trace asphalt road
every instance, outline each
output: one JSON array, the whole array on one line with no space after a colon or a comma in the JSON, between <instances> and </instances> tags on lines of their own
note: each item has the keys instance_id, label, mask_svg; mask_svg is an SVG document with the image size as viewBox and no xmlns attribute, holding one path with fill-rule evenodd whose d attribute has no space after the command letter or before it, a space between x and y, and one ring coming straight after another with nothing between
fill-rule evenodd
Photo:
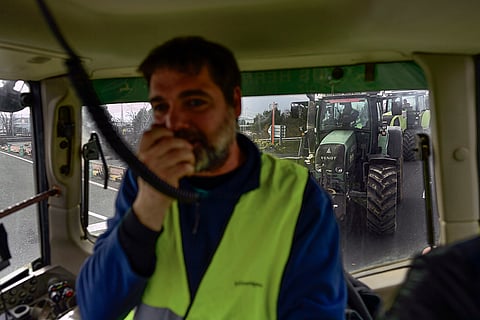
<instances>
[{"instance_id":1,"label":"asphalt road","mask_svg":"<svg viewBox=\"0 0 480 320\"><path fill-rule=\"evenodd\" d=\"M421 162L404 162L404 173L403 198L398 205L397 220L397 228L394 234L381 236L370 233L366 228L366 211L365 207L352 201L349 206L347 216L344 221L340 223L344 261L345 268L350 271L359 270L371 266L391 262L396 260L408 258L419 253L428 246L425 207L423 174ZM435 227L436 237L438 240L438 219L434 219L437 221Z\"/></svg>"},{"instance_id":2,"label":"asphalt road","mask_svg":"<svg viewBox=\"0 0 480 320\"><path fill-rule=\"evenodd\" d=\"M0 278L13 271L18 267L28 264L35 259L40 257L40 245L38 235L38 223L35 206L30 206L1 219L0 222L4 225L7 235L11 256L11 266L1 271L0 272ZM31 161L0 152L0 209L4 209L21 201L29 198L35 195L33 167Z\"/></svg>"},{"instance_id":3,"label":"asphalt road","mask_svg":"<svg viewBox=\"0 0 480 320\"><path fill-rule=\"evenodd\" d=\"M19 267L25 266L34 260L40 257L39 226L36 211L36 206L32 205L8 216L0 220L6 229L9 247L12 258L10 260L10 266L0 271L0 278L5 276L14 271ZM32 161L15 155L0 151L0 211L31 197L36 194ZM105 190L102 184L94 182L90 184L90 221L93 227L104 228L104 224L107 218L113 215L114 211L113 205L116 193L118 189L119 183L109 182L109 188Z\"/></svg>"}]
</instances>

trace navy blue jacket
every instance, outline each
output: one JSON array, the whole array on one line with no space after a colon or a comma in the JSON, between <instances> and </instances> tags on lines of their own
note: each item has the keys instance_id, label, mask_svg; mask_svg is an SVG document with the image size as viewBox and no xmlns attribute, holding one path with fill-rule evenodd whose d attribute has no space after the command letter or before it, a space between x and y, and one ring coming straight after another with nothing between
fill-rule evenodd
<instances>
[{"instance_id":1,"label":"navy blue jacket","mask_svg":"<svg viewBox=\"0 0 480 320\"><path fill-rule=\"evenodd\" d=\"M108 221L108 229L96 242L94 252L83 265L77 279L77 301L83 319L120 319L141 301L142 292L155 266L155 246L157 238L162 234L148 229L139 222L131 208L137 192L137 182L129 170L124 179L116 200L116 215ZM302 207L296 227L290 256L285 269L278 300L278 319L343 319L347 296L342 264L339 234L329 195L310 177L304 193ZM208 193L208 198L213 197L216 201L200 200L200 204L180 203L180 219L185 260L191 297L194 297L201 279L218 244L238 198L244 193L259 186L260 153L256 146L246 137L239 135L238 139L240 146L247 156L247 161L238 169L223 176L212 178L190 178L179 181L182 188Z\"/></svg>"}]
</instances>

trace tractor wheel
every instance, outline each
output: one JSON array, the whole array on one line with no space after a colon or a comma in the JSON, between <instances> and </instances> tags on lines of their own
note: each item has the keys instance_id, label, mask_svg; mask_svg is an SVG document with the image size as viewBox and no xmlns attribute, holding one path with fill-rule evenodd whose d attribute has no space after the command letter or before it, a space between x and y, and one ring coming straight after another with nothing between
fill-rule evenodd
<instances>
[{"instance_id":1,"label":"tractor wheel","mask_svg":"<svg viewBox=\"0 0 480 320\"><path fill-rule=\"evenodd\" d=\"M397 182L397 203L399 203L403 196L403 162L404 152L405 148L403 140L403 135L401 130L389 130L389 137L387 151L388 155L393 158L397 159L397 175L398 173ZM415 145L415 139L414 141L414 147Z\"/></svg>"},{"instance_id":2,"label":"tractor wheel","mask_svg":"<svg viewBox=\"0 0 480 320\"><path fill-rule=\"evenodd\" d=\"M396 229L397 197L397 179L398 175L396 166L389 164L370 164L367 185L367 229L371 232L381 235L394 233Z\"/></svg>"},{"instance_id":3,"label":"tractor wheel","mask_svg":"<svg viewBox=\"0 0 480 320\"><path fill-rule=\"evenodd\" d=\"M408 129L404 131L403 136L403 155L404 161L414 161L416 158L416 135L417 131L410 129Z\"/></svg>"}]
</instances>

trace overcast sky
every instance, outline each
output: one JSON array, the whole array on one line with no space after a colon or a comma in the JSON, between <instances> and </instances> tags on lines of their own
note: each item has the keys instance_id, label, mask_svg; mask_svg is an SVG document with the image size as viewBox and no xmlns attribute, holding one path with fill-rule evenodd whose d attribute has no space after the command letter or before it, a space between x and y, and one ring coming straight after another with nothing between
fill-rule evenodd
<instances>
[{"instance_id":1,"label":"overcast sky","mask_svg":"<svg viewBox=\"0 0 480 320\"><path fill-rule=\"evenodd\" d=\"M307 96L304 94L300 95L293 95L271 96L267 96L245 97L242 98L242 111L241 118L252 119L259 113L261 113L266 110L270 110L273 103L277 103L277 108L283 111L290 110L290 106L291 102L296 101L303 101L308 100Z\"/></svg>"},{"instance_id":2,"label":"overcast sky","mask_svg":"<svg viewBox=\"0 0 480 320\"><path fill-rule=\"evenodd\" d=\"M294 101L303 101L308 100L307 95L303 94L301 95L264 96L248 97L242 97L242 112L240 117L246 119L253 119L257 114L261 114L266 110L270 110L273 103L277 103L277 107L283 112L284 111L290 110L290 103ZM123 110L123 120L127 121L131 120L132 116L138 112L143 107L150 108L150 103L126 103L122 104L111 104L107 105L107 108L115 120L122 120L122 108ZM30 110L26 108L17 114L24 114L28 116Z\"/></svg>"},{"instance_id":3,"label":"overcast sky","mask_svg":"<svg viewBox=\"0 0 480 320\"><path fill-rule=\"evenodd\" d=\"M307 96L303 94L304 95L293 95L271 96L242 97L242 111L241 118L253 119L257 114L261 114L266 110L270 110L273 103L277 103L278 108L283 111L290 110L290 103L294 101L303 101L308 100ZM130 120L132 114L136 114L142 107L150 108L149 103L126 103L124 104L106 105L109 111L115 119L121 120L122 108L123 106L123 113L124 121Z\"/></svg>"}]
</instances>

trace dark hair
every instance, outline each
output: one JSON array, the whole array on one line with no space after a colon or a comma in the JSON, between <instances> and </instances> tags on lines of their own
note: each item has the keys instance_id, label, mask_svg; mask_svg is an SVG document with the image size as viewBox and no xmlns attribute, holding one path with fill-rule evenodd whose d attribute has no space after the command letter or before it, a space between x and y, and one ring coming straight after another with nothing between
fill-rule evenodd
<instances>
[{"instance_id":1,"label":"dark hair","mask_svg":"<svg viewBox=\"0 0 480 320\"><path fill-rule=\"evenodd\" d=\"M143 74L149 85L152 75L156 69L163 68L170 68L183 73L187 73L198 74L205 65L208 69L210 74L215 84L219 86L228 104L233 105L233 96L234 88L241 85L241 78L239 68L232 52L222 45L208 41L198 36L187 36L174 38L153 49L137 69Z\"/></svg>"}]
</instances>

